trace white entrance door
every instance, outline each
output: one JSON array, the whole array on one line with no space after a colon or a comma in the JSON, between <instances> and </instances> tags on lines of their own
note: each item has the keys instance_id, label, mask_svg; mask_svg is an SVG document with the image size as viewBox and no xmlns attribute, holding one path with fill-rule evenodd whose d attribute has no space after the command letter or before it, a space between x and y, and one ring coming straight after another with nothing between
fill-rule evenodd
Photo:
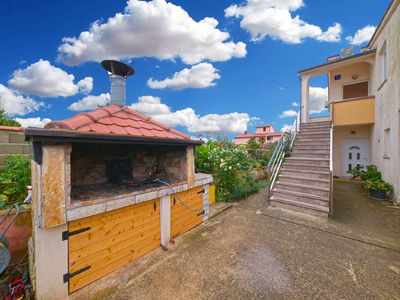
<instances>
[{"instance_id":1,"label":"white entrance door","mask_svg":"<svg viewBox=\"0 0 400 300\"><path fill-rule=\"evenodd\" d=\"M358 165L367 166L369 163L369 139L361 139L363 140L357 139L359 140L344 140L344 150L343 154L344 154L343 160L344 164L343 169L342 176L351 176L347 172Z\"/></svg>"}]
</instances>

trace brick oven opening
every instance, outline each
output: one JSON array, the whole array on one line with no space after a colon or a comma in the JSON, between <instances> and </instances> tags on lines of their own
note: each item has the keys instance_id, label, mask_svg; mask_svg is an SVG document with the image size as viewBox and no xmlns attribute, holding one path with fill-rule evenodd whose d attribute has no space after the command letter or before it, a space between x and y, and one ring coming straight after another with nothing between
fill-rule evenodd
<instances>
[{"instance_id":1,"label":"brick oven opening","mask_svg":"<svg viewBox=\"0 0 400 300\"><path fill-rule=\"evenodd\" d=\"M106 172L107 181L110 183L120 183L126 181L124 180L132 179L133 173L132 165L130 159L114 159L112 160L107 160L106 163L106 168L105 172Z\"/></svg>"},{"instance_id":2,"label":"brick oven opening","mask_svg":"<svg viewBox=\"0 0 400 300\"><path fill-rule=\"evenodd\" d=\"M186 146L144 145L122 144L97 144L77 143L72 145L71 162L71 201L81 201L117 198L124 194L160 188L161 184L153 180L157 178L170 184L181 183L187 180L186 165Z\"/></svg>"}]
</instances>

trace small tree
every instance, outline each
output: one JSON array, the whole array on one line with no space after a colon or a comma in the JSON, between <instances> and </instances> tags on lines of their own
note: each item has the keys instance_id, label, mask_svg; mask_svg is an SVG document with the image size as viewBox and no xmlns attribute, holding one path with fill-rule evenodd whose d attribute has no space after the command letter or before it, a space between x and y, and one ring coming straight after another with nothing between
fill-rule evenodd
<instances>
[{"instance_id":1,"label":"small tree","mask_svg":"<svg viewBox=\"0 0 400 300\"><path fill-rule=\"evenodd\" d=\"M22 125L16 121L8 116L7 115L4 109L0 106L0 125L2 126L6 126L19 127Z\"/></svg>"}]
</instances>

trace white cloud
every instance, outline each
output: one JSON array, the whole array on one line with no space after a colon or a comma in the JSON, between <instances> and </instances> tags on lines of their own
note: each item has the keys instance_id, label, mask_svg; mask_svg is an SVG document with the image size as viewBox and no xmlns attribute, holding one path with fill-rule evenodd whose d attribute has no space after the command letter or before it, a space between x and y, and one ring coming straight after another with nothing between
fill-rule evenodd
<instances>
[{"instance_id":1,"label":"white cloud","mask_svg":"<svg viewBox=\"0 0 400 300\"><path fill-rule=\"evenodd\" d=\"M49 61L41 59L24 69L19 69L13 72L13 76L8 82L10 87L24 94L31 95L36 95L42 97L59 97L57 96L65 97L74 95L78 93L81 88L85 92L89 91L93 86L93 80L91 77L87 77L75 84L74 81L74 75L70 74L59 68L52 66Z\"/></svg>"},{"instance_id":2,"label":"white cloud","mask_svg":"<svg viewBox=\"0 0 400 300\"><path fill-rule=\"evenodd\" d=\"M320 41L331 42L338 42L341 40L342 26L338 23L336 23L332 26L331 26L324 32L318 36L315 38Z\"/></svg>"},{"instance_id":3,"label":"white cloud","mask_svg":"<svg viewBox=\"0 0 400 300\"><path fill-rule=\"evenodd\" d=\"M320 41L333 42L340 41L342 29L340 24L336 23L324 32L319 26L308 23L300 19L299 15L294 16L291 14L304 5L303 0L247 0L244 5L232 5L225 9L225 17L231 17L242 18L240 23L241 27L249 32L253 41L260 41L269 36L273 39L279 39L290 44L296 44L300 43L306 38L313 38Z\"/></svg>"},{"instance_id":4,"label":"white cloud","mask_svg":"<svg viewBox=\"0 0 400 300\"><path fill-rule=\"evenodd\" d=\"M39 109L44 106L44 102L38 102L29 97L26 97L18 94L14 91L1 84L0 85L0 107L4 109L6 113L12 116L19 115L24 115L30 113Z\"/></svg>"},{"instance_id":5,"label":"white cloud","mask_svg":"<svg viewBox=\"0 0 400 300\"><path fill-rule=\"evenodd\" d=\"M185 68L180 71L175 73L172 78L167 78L160 81L150 78L147 83L150 88L157 89L161 89L170 88L176 90L180 90L190 88L205 88L217 85L214 81L215 79L219 79L220 75L217 73L218 71L212 64L208 63L200 63L189 68Z\"/></svg>"},{"instance_id":6,"label":"white cloud","mask_svg":"<svg viewBox=\"0 0 400 300\"><path fill-rule=\"evenodd\" d=\"M294 101L292 103L293 108L294 107L299 107L299 103Z\"/></svg>"},{"instance_id":7,"label":"white cloud","mask_svg":"<svg viewBox=\"0 0 400 300\"><path fill-rule=\"evenodd\" d=\"M281 130L281 132L286 132L291 130L291 125L285 123L282 127Z\"/></svg>"},{"instance_id":8,"label":"white cloud","mask_svg":"<svg viewBox=\"0 0 400 300\"><path fill-rule=\"evenodd\" d=\"M246 113L240 113L236 112L225 114L210 114L202 116L197 115L192 108L186 108L181 110L173 111L166 104L162 103L160 97L146 96L141 96L137 102L132 104L130 107L135 110L152 117L158 121L173 127L180 125L186 127L187 130L192 133L220 136L244 132L247 128L248 123L257 118L252 118Z\"/></svg>"},{"instance_id":9,"label":"white cloud","mask_svg":"<svg viewBox=\"0 0 400 300\"><path fill-rule=\"evenodd\" d=\"M80 80L77 84L78 87L80 92L85 93L83 94L88 94L92 91L93 87L93 78L91 77L85 77L84 79Z\"/></svg>"},{"instance_id":10,"label":"white cloud","mask_svg":"<svg viewBox=\"0 0 400 300\"><path fill-rule=\"evenodd\" d=\"M82 31L78 37L65 37L58 49L58 60L68 65L76 65L86 61L100 61L106 58L123 59L138 57L153 57L170 60L179 57L187 64L195 64L204 60L217 61L225 61L235 57L246 57L246 45L241 42L235 43L231 41L229 33L217 29L218 21L212 17L207 17L197 22L181 7L162 0L147 1L129 0L123 13L118 13L103 23L98 20L91 25L88 31Z\"/></svg>"},{"instance_id":11,"label":"white cloud","mask_svg":"<svg viewBox=\"0 0 400 300\"><path fill-rule=\"evenodd\" d=\"M110 98L110 94L108 93L104 93L96 96L92 95L87 96L80 100L71 104L68 108L70 110L74 111L78 111L93 110L98 108L107 104Z\"/></svg>"},{"instance_id":12,"label":"white cloud","mask_svg":"<svg viewBox=\"0 0 400 300\"><path fill-rule=\"evenodd\" d=\"M346 39L349 43L356 46L359 45L363 44L365 42L369 42L376 29L376 27L372 25L368 25L363 28L358 30L357 31L354 36L347 36Z\"/></svg>"},{"instance_id":13,"label":"white cloud","mask_svg":"<svg viewBox=\"0 0 400 300\"><path fill-rule=\"evenodd\" d=\"M42 118L39 117L35 117L31 118L15 118L16 121L20 123L23 127L38 127L43 128L46 123L51 122L51 119L47 118L40 119Z\"/></svg>"},{"instance_id":14,"label":"white cloud","mask_svg":"<svg viewBox=\"0 0 400 300\"><path fill-rule=\"evenodd\" d=\"M328 100L328 89L326 86L325 88L319 87L310 87L309 90L309 112L312 113L319 113L325 110L325 105Z\"/></svg>"},{"instance_id":15,"label":"white cloud","mask_svg":"<svg viewBox=\"0 0 400 300\"><path fill-rule=\"evenodd\" d=\"M279 118L284 118L295 117L297 114L297 112L293 110L285 110L287 111L283 111L279 116Z\"/></svg>"}]
</instances>

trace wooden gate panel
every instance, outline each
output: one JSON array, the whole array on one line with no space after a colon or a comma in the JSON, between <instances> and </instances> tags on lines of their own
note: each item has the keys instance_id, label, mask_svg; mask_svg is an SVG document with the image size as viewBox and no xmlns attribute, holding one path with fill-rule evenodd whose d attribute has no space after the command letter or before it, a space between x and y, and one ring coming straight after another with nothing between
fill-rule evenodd
<instances>
[{"instance_id":1,"label":"wooden gate panel","mask_svg":"<svg viewBox=\"0 0 400 300\"><path fill-rule=\"evenodd\" d=\"M129 262L139 257L156 248L160 245L160 220L159 199L142 203L89 217L80 220L69 222L69 232L90 227L87 231L69 237L69 272L72 274L90 265L90 269L70 278L69 287L70 293L114 271Z\"/></svg>"},{"instance_id":2,"label":"wooden gate panel","mask_svg":"<svg viewBox=\"0 0 400 300\"><path fill-rule=\"evenodd\" d=\"M189 207L198 211L191 211L184 207L178 199L176 199L175 195L171 195L171 238L174 238L180 235L199 224L203 223L203 215L202 211L203 205L203 187L198 187L182 192L178 193L178 195L185 204Z\"/></svg>"}]
</instances>

